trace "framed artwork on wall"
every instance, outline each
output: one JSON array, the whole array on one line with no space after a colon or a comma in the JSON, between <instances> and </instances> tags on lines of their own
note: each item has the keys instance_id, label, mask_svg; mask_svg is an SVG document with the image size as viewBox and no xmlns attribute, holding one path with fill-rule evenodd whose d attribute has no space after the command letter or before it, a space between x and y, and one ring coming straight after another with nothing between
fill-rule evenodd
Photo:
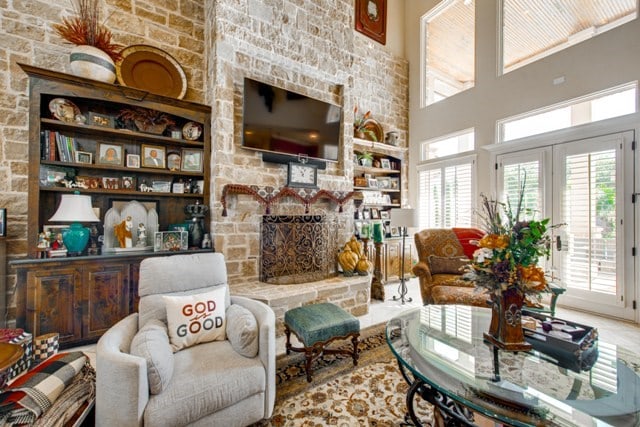
<instances>
[{"instance_id":1,"label":"framed artwork on wall","mask_svg":"<svg viewBox=\"0 0 640 427\"><path fill-rule=\"evenodd\" d=\"M386 44L386 16L387 0L356 0L355 7L356 30L362 33L376 41L384 45Z\"/></svg>"},{"instance_id":2,"label":"framed artwork on wall","mask_svg":"<svg viewBox=\"0 0 640 427\"><path fill-rule=\"evenodd\" d=\"M5 237L6 235L6 218L7 212L6 208L1 208L0 211L0 237Z\"/></svg>"}]
</instances>

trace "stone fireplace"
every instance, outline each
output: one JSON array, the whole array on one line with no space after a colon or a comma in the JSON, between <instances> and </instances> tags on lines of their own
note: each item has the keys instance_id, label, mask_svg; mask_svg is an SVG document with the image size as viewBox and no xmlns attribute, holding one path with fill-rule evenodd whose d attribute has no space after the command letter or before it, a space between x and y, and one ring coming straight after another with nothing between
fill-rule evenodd
<instances>
[{"instance_id":1,"label":"stone fireplace","mask_svg":"<svg viewBox=\"0 0 640 427\"><path fill-rule=\"evenodd\" d=\"M261 282L276 284L296 284L322 280L335 273L336 233L337 227L333 219L324 215L263 215L261 229L260 278Z\"/></svg>"}]
</instances>

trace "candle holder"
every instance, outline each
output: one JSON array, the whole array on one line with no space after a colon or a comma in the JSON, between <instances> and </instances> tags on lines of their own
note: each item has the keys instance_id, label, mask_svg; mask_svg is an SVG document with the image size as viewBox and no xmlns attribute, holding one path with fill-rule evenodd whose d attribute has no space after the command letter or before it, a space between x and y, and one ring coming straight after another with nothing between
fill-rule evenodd
<instances>
[{"instance_id":1,"label":"candle holder","mask_svg":"<svg viewBox=\"0 0 640 427\"><path fill-rule=\"evenodd\" d=\"M374 239L375 257L373 276L371 284L371 298L380 300L385 301L385 296L384 283L382 279L382 264L381 255L383 242L379 242Z\"/></svg>"}]
</instances>

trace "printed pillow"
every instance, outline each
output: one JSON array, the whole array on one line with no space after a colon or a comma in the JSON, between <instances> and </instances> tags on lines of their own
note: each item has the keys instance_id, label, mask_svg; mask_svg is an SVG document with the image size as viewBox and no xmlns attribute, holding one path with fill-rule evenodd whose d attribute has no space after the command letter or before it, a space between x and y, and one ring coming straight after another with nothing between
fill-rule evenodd
<instances>
[{"instance_id":1,"label":"printed pillow","mask_svg":"<svg viewBox=\"0 0 640 427\"><path fill-rule=\"evenodd\" d=\"M167 333L167 328L163 321L154 319L148 321L137 333L134 337L131 343L130 353L146 359L149 390L151 394L159 394L167 387L172 377L174 366L174 358Z\"/></svg>"},{"instance_id":2,"label":"printed pillow","mask_svg":"<svg viewBox=\"0 0 640 427\"><path fill-rule=\"evenodd\" d=\"M226 331L227 337L233 349L238 353L245 357L252 358L256 356L258 352L258 325L255 317L251 311L244 307L238 304L231 304L226 312Z\"/></svg>"},{"instance_id":3,"label":"printed pillow","mask_svg":"<svg viewBox=\"0 0 640 427\"><path fill-rule=\"evenodd\" d=\"M218 286L215 290L201 294L182 296L163 296L166 307L169 339L174 352L201 343L226 339L225 324L225 300L228 286Z\"/></svg>"},{"instance_id":4,"label":"printed pillow","mask_svg":"<svg viewBox=\"0 0 640 427\"><path fill-rule=\"evenodd\" d=\"M432 274L463 274L462 268L468 264L469 264L469 259L465 257L443 257L432 255L431 254L428 258L429 267Z\"/></svg>"}]
</instances>

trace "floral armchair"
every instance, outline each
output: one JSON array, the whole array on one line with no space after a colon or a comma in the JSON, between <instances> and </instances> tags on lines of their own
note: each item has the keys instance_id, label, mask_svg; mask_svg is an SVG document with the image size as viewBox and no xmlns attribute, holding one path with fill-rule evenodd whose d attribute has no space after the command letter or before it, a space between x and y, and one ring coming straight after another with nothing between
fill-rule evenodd
<instances>
[{"instance_id":1,"label":"floral armchair","mask_svg":"<svg viewBox=\"0 0 640 427\"><path fill-rule=\"evenodd\" d=\"M483 291L477 291L472 284L461 279L462 272L461 268L468 263L477 247L470 241L478 240L484 235L483 231L473 228L451 228L449 229L425 229L415 234L415 243L418 255L419 261L413 268L414 274L419 278L421 295L424 304L458 304L487 307L488 295Z\"/></svg>"}]
</instances>

